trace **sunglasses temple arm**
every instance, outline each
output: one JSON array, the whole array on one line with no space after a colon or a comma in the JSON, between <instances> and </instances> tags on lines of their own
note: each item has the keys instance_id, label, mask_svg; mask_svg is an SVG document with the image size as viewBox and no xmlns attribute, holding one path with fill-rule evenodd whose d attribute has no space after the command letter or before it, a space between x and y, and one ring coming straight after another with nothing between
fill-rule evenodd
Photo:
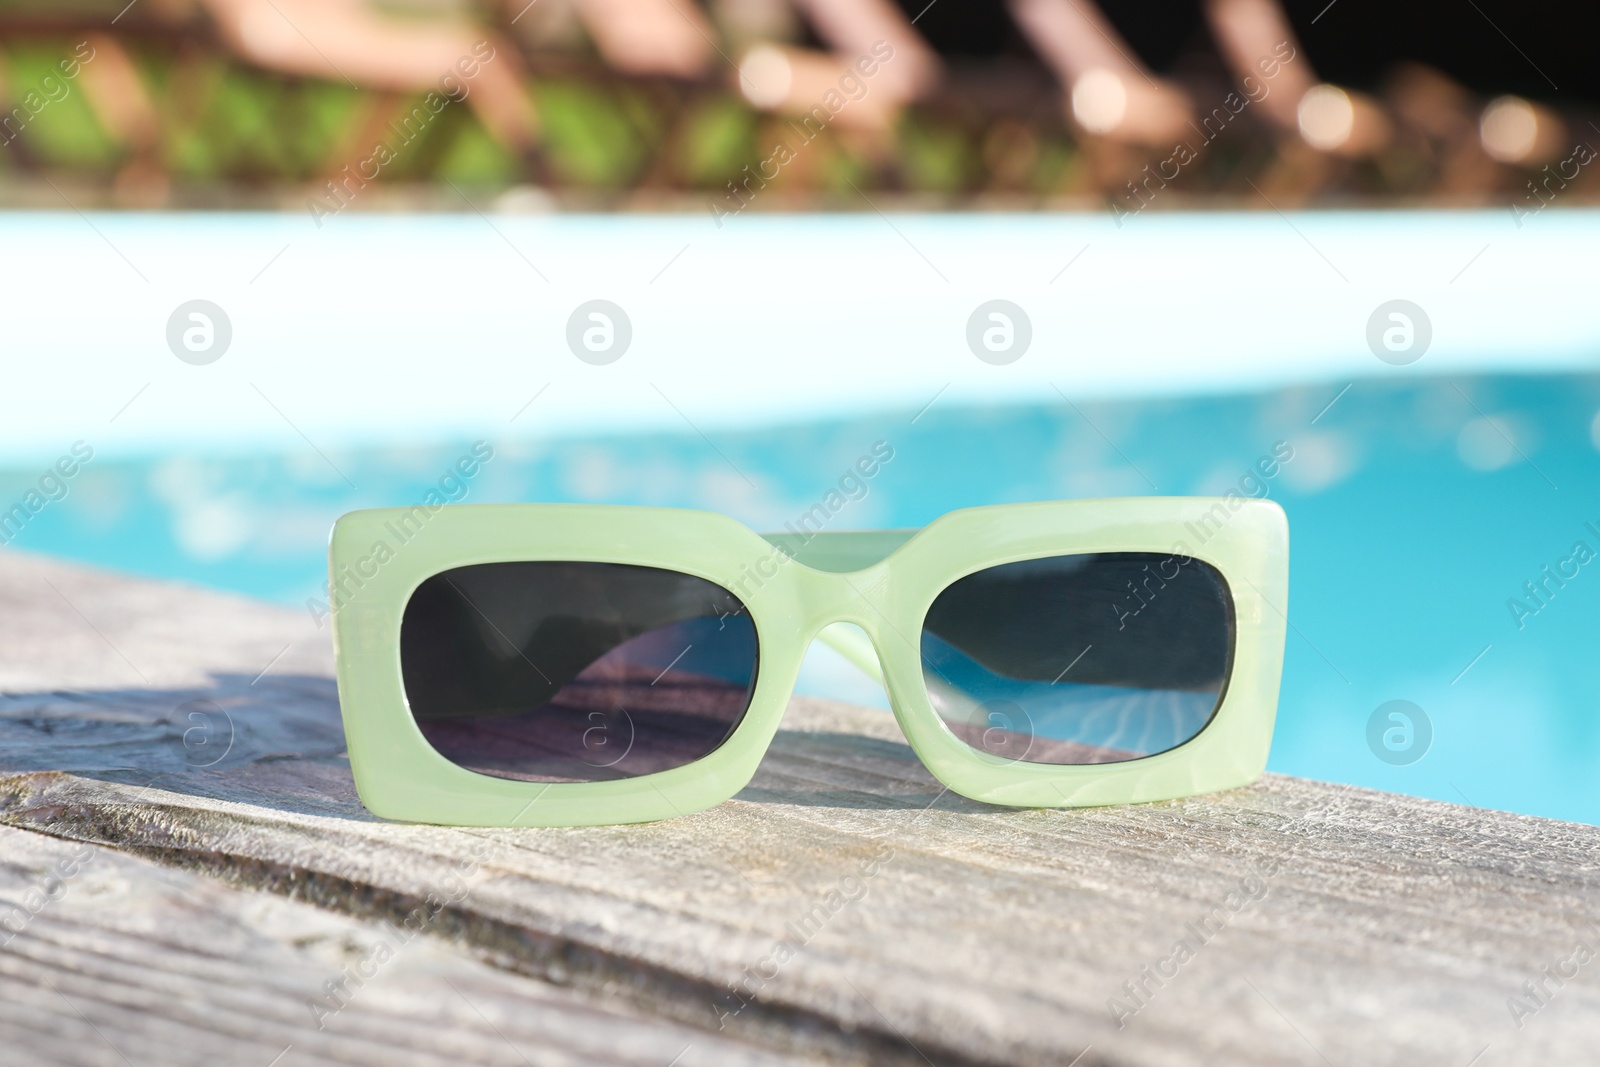
<instances>
[{"instance_id":1,"label":"sunglasses temple arm","mask_svg":"<svg viewBox=\"0 0 1600 1067\"><path fill-rule=\"evenodd\" d=\"M884 679L878 655L870 640L858 627L845 623L835 623L824 628L817 636L817 640L840 653L850 663L869 677L882 684Z\"/></svg>"}]
</instances>

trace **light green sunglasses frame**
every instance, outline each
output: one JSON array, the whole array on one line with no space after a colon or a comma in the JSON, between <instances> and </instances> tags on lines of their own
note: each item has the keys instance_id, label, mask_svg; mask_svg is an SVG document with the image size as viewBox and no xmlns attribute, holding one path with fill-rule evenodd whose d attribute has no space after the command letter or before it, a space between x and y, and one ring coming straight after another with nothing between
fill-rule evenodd
<instances>
[{"instance_id":1,"label":"light green sunglasses frame","mask_svg":"<svg viewBox=\"0 0 1600 1067\"><path fill-rule=\"evenodd\" d=\"M1018 807L1068 807L1158 801L1240 786L1253 781L1265 767L1274 723L1286 628L1288 535L1285 513L1274 503L1235 496L1082 500L987 506L950 512L919 531L761 535L725 515L701 511L597 505L492 504L364 510L344 515L334 527L329 550L338 688L352 770L361 800L375 816L404 821L465 826L578 826L650 821L704 810L734 796L750 781L778 728L808 645L834 623L854 623L869 639L896 719L915 753L943 785L973 800ZM625 779L582 783L536 783L487 776L450 762L428 743L409 711L401 676L399 630L406 603L423 580L454 567L513 561L583 561L650 566L696 575L734 592L746 605L758 637L759 667L751 703L729 738L705 757L673 769ZM1117 764L1057 765L1009 761L974 748L950 732L932 707L924 684L919 645L924 618L935 597L960 577L1001 564L1055 555L1101 552L1147 552L1190 556L1220 571L1234 600L1235 636L1231 674L1212 720L1193 739L1165 752ZM866 667L872 664L865 642L843 649Z\"/></svg>"}]
</instances>

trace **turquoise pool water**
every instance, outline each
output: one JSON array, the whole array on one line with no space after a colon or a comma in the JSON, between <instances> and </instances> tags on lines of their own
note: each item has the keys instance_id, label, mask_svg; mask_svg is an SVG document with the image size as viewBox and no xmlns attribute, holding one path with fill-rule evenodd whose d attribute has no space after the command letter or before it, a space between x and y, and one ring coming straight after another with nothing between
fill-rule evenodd
<instances>
[{"instance_id":1,"label":"turquoise pool water","mask_svg":"<svg viewBox=\"0 0 1600 1067\"><path fill-rule=\"evenodd\" d=\"M430 489L471 501L590 501L721 509L757 527L779 529L824 498L861 456L888 447L893 455L831 521L836 529L913 526L960 506L1046 498L1239 491L1279 500L1290 516L1292 535L1291 621L1279 718L1270 764L1274 771L1564 819L1600 824L1600 562L1600 405L1600 375L1353 379L1232 395L972 406L943 398L918 415L919 403L772 428L544 437L510 426L474 478L451 482L445 476L476 438L435 438L402 446L227 454L187 447L143 459L94 458L13 540L17 547L259 596L307 611L307 640L326 640L312 618L321 593L327 527L343 510L420 501ZM807 690L882 701L827 654L808 662ZM0 473L0 498L8 505L40 482L40 466L20 463ZM1414 705L1408 724L1374 712L1397 699ZM1261 457L1289 454L1269 480L1251 474Z\"/></svg>"}]
</instances>

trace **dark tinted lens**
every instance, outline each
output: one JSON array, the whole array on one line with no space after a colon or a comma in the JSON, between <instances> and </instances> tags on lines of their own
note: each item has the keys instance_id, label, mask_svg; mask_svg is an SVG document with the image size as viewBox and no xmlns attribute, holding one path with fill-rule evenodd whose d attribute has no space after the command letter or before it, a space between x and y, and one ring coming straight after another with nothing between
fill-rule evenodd
<instances>
[{"instance_id":1,"label":"dark tinted lens","mask_svg":"<svg viewBox=\"0 0 1600 1067\"><path fill-rule=\"evenodd\" d=\"M650 567L586 562L509 562L462 567L433 576L419 586L406 606L401 629L401 665L408 704L420 730L438 752L463 767L493 776L538 781L579 782L625 778L679 767L711 753L732 733L749 704L758 668L755 626L740 601L724 588L698 577Z\"/></svg>"},{"instance_id":2,"label":"dark tinted lens","mask_svg":"<svg viewBox=\"0 0 1600 1067\"><path fill-rule=\"evenodd\" d=\"M1052 764L1091 764L1133 760L1173 748L1195 737L1215 714L1230 672L1235 630L1231 595L1221 574L1201 560L1158 553L1101 553L1050 557L997 566L963 578L943 591L929 609L920 641L925 682L934 708L952 731L969 744L1000 759Z\"/></svg>"}]
</instances>

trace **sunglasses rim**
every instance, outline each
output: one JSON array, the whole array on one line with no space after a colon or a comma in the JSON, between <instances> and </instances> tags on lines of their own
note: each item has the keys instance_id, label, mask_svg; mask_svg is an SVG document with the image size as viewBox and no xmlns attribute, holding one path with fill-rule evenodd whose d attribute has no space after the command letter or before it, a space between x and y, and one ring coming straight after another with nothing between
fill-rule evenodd
<instances>
[{"instance_id":1,"label":"sunglasses rim","mask_svg":"<svg viewBox=\"0 0 1600 1067\"><path fill-rule=\"evenodd\" d=\"M944 786L971 799L1016 807L1065 807L1172 799L1249 783L1264 769L1273 727L1286 626L1288 538L1283 510L1271 501L1216 497L1146 497L995 505L950 512L913 534L888 556L856 572L829 572L788 560L760 535L728 516L706 511L571 504L450 505L416 520L418 508L356 511L339 519L329 544L332 612L339 692L353 774L362 800L376 816L405 821L474 826L573 826L638 822L689 814L729 799L747 784L776 732L806 648L826 624L849 621L863 628L877 653L893 712L913 751ZM416 586L434 573L474 563L542 560L634 563L696 575L726 588L745 603L755 627L763 666L739 727L711 754L667 771L605 782L535 783L486 776L451 763L428 746L403 699L397 631L404 606ZM926 698L916 635L936 594L968 573L1023 559L1101 551L1170 551L1177 546L1220 571L1232 594L1236 627L1234 660L1225 691L1207 727L1181 746L1135 760L1109 764L1060 765L994 762L949 732ZM415 524L410 537L379 566L371 562L378 541L409 515ZM1187 545L1193 524L1209 516L1214 524L1204 545Z\"/></svg>"}]
</instances>

